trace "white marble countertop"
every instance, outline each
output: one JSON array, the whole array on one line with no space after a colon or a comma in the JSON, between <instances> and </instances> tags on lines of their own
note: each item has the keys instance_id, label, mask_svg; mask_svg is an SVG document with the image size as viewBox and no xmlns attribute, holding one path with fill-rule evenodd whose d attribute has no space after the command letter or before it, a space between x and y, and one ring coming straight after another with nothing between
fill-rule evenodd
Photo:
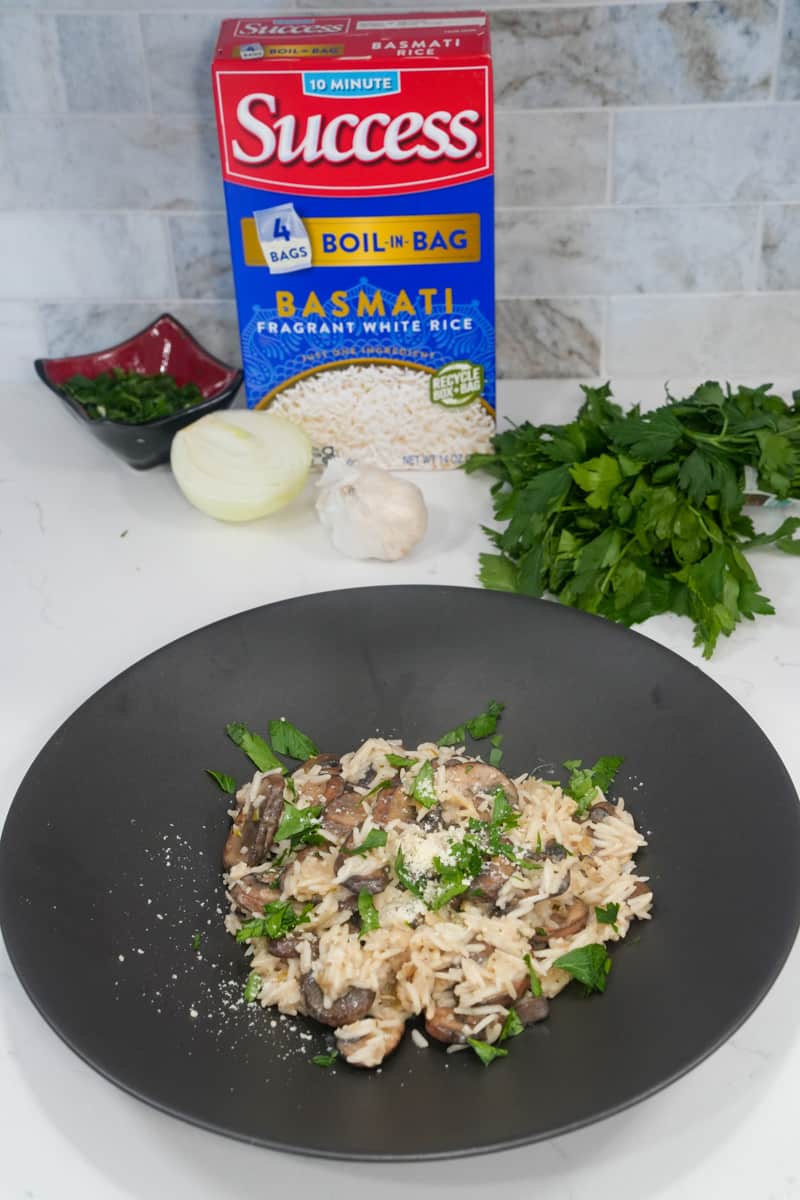
<instances>
[{"instance_id":1,"label":"white marble countertop","mask_svg":"<svg viewBox=\"0 0 800 1200\"><path fill-rule=\"evenodd\" d=\"M364 1200L379 1188L383 1200L456 1195L476 1200L489 1188L561 1200L675 1200L719 1194L730 1200L786 1200L800 1195L796 1126L800 1056L796 995L800 986L800 954L796 948L776 985L751 1019L722 1049L684 1079L623 1115L549 1142L484 1158L421 1165L337 1163L301 1159L240 1145L160 1115L102 1080L60 1042L30 1005L0 948L0 1127L4 1131L0 1195L18 1200L225 1200L256 1191L277 1194L290 1185L297 1194ZM119 671L160 645L222 616L291 595L364 584L405 583L475 585L476 557L485 544L478 525L490 516L487 481L457 474L416 476L430 504L430 535L409 559L398 564L353 563L336 555L313 517L310 492L289 511L245 527L221 526L188 507L165 467L142 473L132 471L87 436L41 384L0 387L0 704L0 815L4 813L34 755L75 707ZM766 551L757 555L756 572L779 614L744 626L706 664L692 647L689 623L666 617L648 622L646 634L698 664L750 710L800 784L800 573L796 559ZM503 412L558 420L558 404L576 400L574 384L507 385L500 398ZM661 387L628 382L618 398L659 401ZM760 513L758 523L767 528L776 514Z\"/></svg>"}]
</instances>

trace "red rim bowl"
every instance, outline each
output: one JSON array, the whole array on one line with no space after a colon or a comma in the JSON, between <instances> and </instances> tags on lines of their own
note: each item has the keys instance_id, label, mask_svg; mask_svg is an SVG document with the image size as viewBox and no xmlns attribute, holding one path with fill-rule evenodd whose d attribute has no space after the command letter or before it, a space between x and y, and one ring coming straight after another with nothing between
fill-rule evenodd
<instances>
[{"instance_id":1,"label":"red rim bowl","mask_svg":"<svg viewBox=\"0 0 800 1200\"><path fill-rule=\"evenodd\" d=\"M64 403L76 418L92 432L94 436L135 469L145 469L168 461L172 439L177 431L210 412L230 407L243 379L243 371L223 362L208 352L176 318L165 312L143 330L117 345L93 353L60 358L39 358L33 363L38 376ZM205 399L188 409L143 424L129 424L108 420L92 420L80 403L67 394L63 385L72 375L81 374L91 379L115 367L145 374L170 373L179 385L195 383Z\"/></svg>"}]
</instances>

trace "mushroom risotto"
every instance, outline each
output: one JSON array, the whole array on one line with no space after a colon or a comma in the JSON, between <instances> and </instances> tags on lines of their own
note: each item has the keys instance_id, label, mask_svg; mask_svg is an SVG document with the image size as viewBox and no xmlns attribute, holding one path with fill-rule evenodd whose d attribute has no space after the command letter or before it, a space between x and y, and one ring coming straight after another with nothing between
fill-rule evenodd
<instances>
[{"instance_id":1,"label":"mushroom risotto","mask_svg":"<svg viewBox=\"0 0 800 1200\"><path fill-rule=\"evenodd\" d=\"M231 908L225 924L251 957L245 996L287 1014L306 1014L332 1030L338 1053L353 1066L376 1067L398 1046L409 1018L422 1017L425 1035L415 1026L412 1037L418 1047L433 1039L454 1048L472 1047L485 1064L508 1052L503 1045L526 1025L547 1018L550 1001L574 978L590 990L603 991L611 964L605 946L626 936L633 918L649 918L652 896L648 882L637 874L634 856L645 843L623 801L609 802L603 792L620 760L603 760L590 770L573 761L570 784L562 786L526 774L511 779L495 765L501 753L494 749L488 763L466 753L463 745L422 744L411 750L395 740L371 738L352 753L312 755L289 775L279 767L259 771L238 790L222 861ZM314 1060L328 1066L335 1053Z\"/></svg>"}]
</instances>

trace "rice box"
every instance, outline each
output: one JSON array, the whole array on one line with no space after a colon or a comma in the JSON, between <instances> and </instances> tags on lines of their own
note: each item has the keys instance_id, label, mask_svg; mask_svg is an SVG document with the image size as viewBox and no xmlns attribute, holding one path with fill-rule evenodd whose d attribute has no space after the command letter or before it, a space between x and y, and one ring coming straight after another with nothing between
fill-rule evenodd
<instances>
[{"instance_id":1,"label":"rice box","mask_svg":"<svg viewBox=\"0 0 800 1200\"><path fill-rule=\"evenodd\" d=\"M223 21L212 71L248 407L267 407L303 425L321 454L393 468L448 468L460 465L470 451L486 449L495 424L492 76L487 15L466 11L417 14L292 16Z\"/></svg>"}]
</instances>

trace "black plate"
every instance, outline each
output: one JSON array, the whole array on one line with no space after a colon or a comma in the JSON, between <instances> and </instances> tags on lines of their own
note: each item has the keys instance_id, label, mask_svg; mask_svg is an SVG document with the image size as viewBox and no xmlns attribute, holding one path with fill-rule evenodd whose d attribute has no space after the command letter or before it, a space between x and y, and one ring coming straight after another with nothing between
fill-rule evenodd
<instances>
[{"instance_id":1,"label":"black plate","mask_svg":"<svg viewBox=\"0 0 800 1200\"><path fill-rule=\"evenodd\" d=\"M0 919L12 961L31 998L47 1021L79 1055L116 1084L164 1111L237 1138L296 1152L366 1158L421 1158L487 1151L549 1137L625 1108L676 1079L720 1045L754 1009L776 977L793 941L800 916L800 805L786 772L766 738L736 702L694 667L640 635L553 604L469 589L389 587L312 595L240 614L189 635L148 657L103 688L63 725L32 765L12 806L0 846ZM255 1006L235 1005L246 973L242 954L221 929L218 858L228 823L225 800L203 773L206 765L244 778L248 764L222 731L229 719L264 728L269 717L287 715L325 747L342 751L379 730L417 743L478 712L490 696L504 700L505 765L513 772L574 757L626 756L620 786L652 844L640 860L654 881L656 914L615 951L606 995L586 998L574 984L554 1004L550 1020L513 1041L509 1057L486 1070L470 1052L446 1057L439 1046L419 1051L408 1038L379 1074L342 1067L325 1073L307 1060L325 1044L318 1027L299 1019L297 1033ZM201 958L190 949L195 929L205 932Z\"/></svg>"}]
</instances>

